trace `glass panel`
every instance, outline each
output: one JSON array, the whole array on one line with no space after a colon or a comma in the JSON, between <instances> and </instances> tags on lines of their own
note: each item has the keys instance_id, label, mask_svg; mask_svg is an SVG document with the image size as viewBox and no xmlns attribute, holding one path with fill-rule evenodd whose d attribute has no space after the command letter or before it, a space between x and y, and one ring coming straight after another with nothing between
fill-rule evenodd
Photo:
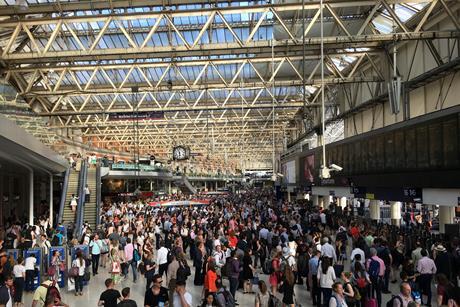
<instances>
[{"instance_id":1,"label":"glass panel","mask_svg":"<svg viewBox=\"0 0 460 307\"><path fill-rule=\"evenodd\" d=\"M405 161L404 140L404 131L396 131L395 134L394 150L395 158L395 167L397 170L404 169L405 167Z\"/></svg>"},{"instance_id":2,"label":"glass panel","mask_svg":"<svg viewBox=\"0 0 460 307\"><path fill-rule=\"evenodd\" d=\"M385 143L384 147L385 155L385 169L389 169L390 170L394 169L395 165L394 152L394 137L393 133L392 133L385 135Z\"/></svg>"},{"instance_id":3,"label":"glass panel","mask_svg":"<svg viewBox=\"0 0 460 307\"><path fill-rule=\"evenodd\" d=\"M445 167L455 167L459 165L459 157L458 142L459 136L458 130L457 121L456 118L443 122L443 158Z\"/></svg>"},{"instance_id":4,"label":"glass panel","mask_svg":"<svg viewBox=\"0 0 460 307\"><path fill-rule=\"evenodd\" d=\"M428 133L427 126L421 126L416 128L416 144L417 158L417 168L428 168L429 166L429 160L428 139Z\"/></svg>"},{"instance_id":5,"label":"glass panel","mask_svg":"<svg viewBox=\"0 0 460 307\"><path fill-rule=\"evenodd\" d=\"M430 167L435 168L442 167L443 163L443 159L442 134L442 127L441 123L430 124L428 128L429 130L429 149Z\"/></svg>"}]
</instances>

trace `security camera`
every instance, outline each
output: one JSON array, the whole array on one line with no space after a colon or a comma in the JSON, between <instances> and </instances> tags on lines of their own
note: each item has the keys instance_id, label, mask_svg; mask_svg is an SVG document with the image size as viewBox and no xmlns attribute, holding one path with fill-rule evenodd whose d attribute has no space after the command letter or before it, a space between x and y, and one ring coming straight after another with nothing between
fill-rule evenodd
<instances>
[{"instance_id":1,"label":"security camera","mask_svg":"<svg viewBox=\"0 0 460 307\"><path fill-rule=\"evenodd\" d=\"M335 164L332 164L328 167L332 170L337 171L342 171L343 169L343 168Z\"/></svg>"}]
</instances>

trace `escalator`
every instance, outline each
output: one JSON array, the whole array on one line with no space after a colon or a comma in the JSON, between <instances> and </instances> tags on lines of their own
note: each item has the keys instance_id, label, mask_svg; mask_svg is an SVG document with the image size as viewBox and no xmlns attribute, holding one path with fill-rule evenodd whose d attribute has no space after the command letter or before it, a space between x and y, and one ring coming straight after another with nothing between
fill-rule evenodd
<instances>
[{"instance_id":1,"label":"escalator","mask_svg":"<svg viewBox=\"0 0 460 307\"><path fill-rule=\"evenodd\" d=\"M195 194L197 193L197 189L193 186L185 175L182 175L179 180L177 180L175 181L175 185L180 189L182 193L186 195Z\"/></svg>"},{"instance_id":2,"label":"escalator","mask_svg":"<svg viewBox=\"0 0 460 307\"><path fill-rule=\"evenodd\" d=\"M90 197L90 201L84 204L83 215L83 221L88 222L92 229L96 228L98 215L97 208L97 195L96 197L98 191L97 186L97 172L96 168L89 168L87 171L86 183L91 191Z\"/></svg>"},{"instance_id":3,"label":"escalator","mask_svg":"<svg viewBox=\"0 0 460 307\"><path fill-rule=\"evenodd\" d=\"M60 212L59 220L62 224L67 225L72 222L75 222L76 216L76 212L73 212L70 206L70 202L73 194L78 196L79 186L79 180L80 172L75 171L74 169L70 169L68 175L68 179L67 186L63 190L63 194L65 191L65 197L63 197L64 201L61 205Z\"/></svg>"}]
</instances>

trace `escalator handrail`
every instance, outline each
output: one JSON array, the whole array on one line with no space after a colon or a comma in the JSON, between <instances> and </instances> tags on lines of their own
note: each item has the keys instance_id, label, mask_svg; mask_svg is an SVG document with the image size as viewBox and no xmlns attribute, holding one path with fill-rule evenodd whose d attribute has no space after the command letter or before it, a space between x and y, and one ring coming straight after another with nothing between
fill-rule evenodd
<instances>
[{"instance_id":1,"label":"escalator handrail","mask_svg":"<svg viewBox=\"0 0 460 307\"><path fill-rule=\"evenodd\" d=\"M68 168L65 172L64 179L59 207L58 218L58 223L62 223L63 216L65 205L66 207L66 199L67 195L70 172L71 168Z\"/></svg>"},{"instance_id":2,"label":"escalator handrail","mask_svg":"<svg viewBox=\"0 0 460 307\"><path fill-rule=\"evenodd\" d=\"M81 170L79 178L78 193L78 202L76 219L74 233L74 237L79 237L80 235L84 217L85 193L85 189L87 176L87 169L88 167L86 161L84 161Z\"/></svg>"},{"instance_id":3,"label":"escalator handrail","mask_svg":"<svg viewBox=\"0 0 460 307\"><path fill-rule=\"evenodd\" d=\"M101 167L100 163L97 163L96 174L96 227L99 226L100 222L101 199Z\"/></svg>"}]
</instances>

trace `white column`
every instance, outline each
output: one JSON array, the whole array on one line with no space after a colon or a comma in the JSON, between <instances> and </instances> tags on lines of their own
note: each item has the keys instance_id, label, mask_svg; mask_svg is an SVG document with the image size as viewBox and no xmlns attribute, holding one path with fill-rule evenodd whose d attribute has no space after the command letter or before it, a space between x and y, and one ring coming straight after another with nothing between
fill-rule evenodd
<instances>
[{"instance_id":1,"label":"white column","mask_svg":"<svg viewBox=\"0 0 460 307\"><path fill-rule=\"evenodd\" d=\"M291 202L291 193L289 187L287 189L287 198L288 202Z\"/></svg>"},{"instance_id":2,"label":"white column","mask_svg":"<svg viewBox=\"0 0 460 307\"><path fill-rule=\"evenodd\" d=\"M391 221L392 225L396 225L399 226L401 222L401 207L402 203L400 202L390 202Z\"/></svg>"},{"instance_id":3,"label":"white column","mask_svg":"<svg viewBox=\"0 0 460 307\"><path fill-rule=\"evenodd\" d=\"M445 233L445 225L448 224L452 224L454 220L455 214L455 207L445 206L439 206L439 229L440 233Z\"/></svg>"},{"instance_id":4,"label":"white column","mask_svg":"<svg viewBox=\"0 0 460 307\"><path fill-rule=\"evenodd\" d=\"M49 219L50 227L53 227L53 215L54 217L53 208L53 174L50 174L50 182L49 191L50 195L49 204Z\"/></svg>"},{"instance_id":5,"label":"white column","mask_svg":"<svg viewBox=\"0 0 460 307\"><path fill-rule=\"evenodd\" d=\"M317 195L311 195L311 197L310 197L312 201L314 207L315 205L315 207L319 206L319 196Z\"/></svg>"},{"instance_id":6,"label":"white column","mask_svg":"<svg viewBox=\"0 0 460 307\"><path fill-rule=\"evenodd\" d=\"M347 205L347 198L345 197L341 197L339 200L339 204L343 210Z\"/></svg>"},{"instance_id":7,"label":"white column","mask_svg":"<svg viewBox=\"0 0 460 307\"><path fill-rule=\"evenodd\" d=\"M34 215L34 173L32 169L30 169L29 172L29 225L33 225Z\"/></svg>"},{"instance_id":8,"label":"white column","mask_svg":"<svg viewBox=\"0 0 460 307\"><path fill-rule=\"evenodd\" d=\"M204 181L204 190L207 191L207 183L208 182Z\"/></svg>"},{"instance_id":9,"label":"white column","mask_svg":"<svg viewBox=\"0 0 460 307\"><path fill-rule=\"evenodd\" d=\"M324 196L320 196L322 197L319 197L319 202L318 204L320 208L324 208L325 197Z\"/></svg>"},{"instance_id":10,"label":"white column","mask_svg":"<svg viewBox=\"0 0 460 307\"><path fill-rule=\"evenodd\" d=\"M171 194L171 181L168 181L168 194Z\"/></svg>"},{"instance_id":11,"label":"white column","mask_svg":"<svg viewBox=\"0 0 460 307\"><path fill-rule=\"evenodd\" d=\"M370 215L370 219L373 220L380 220L380 201L378 200L370 200L369 207Z\"/></svg>"}]
</instances>

